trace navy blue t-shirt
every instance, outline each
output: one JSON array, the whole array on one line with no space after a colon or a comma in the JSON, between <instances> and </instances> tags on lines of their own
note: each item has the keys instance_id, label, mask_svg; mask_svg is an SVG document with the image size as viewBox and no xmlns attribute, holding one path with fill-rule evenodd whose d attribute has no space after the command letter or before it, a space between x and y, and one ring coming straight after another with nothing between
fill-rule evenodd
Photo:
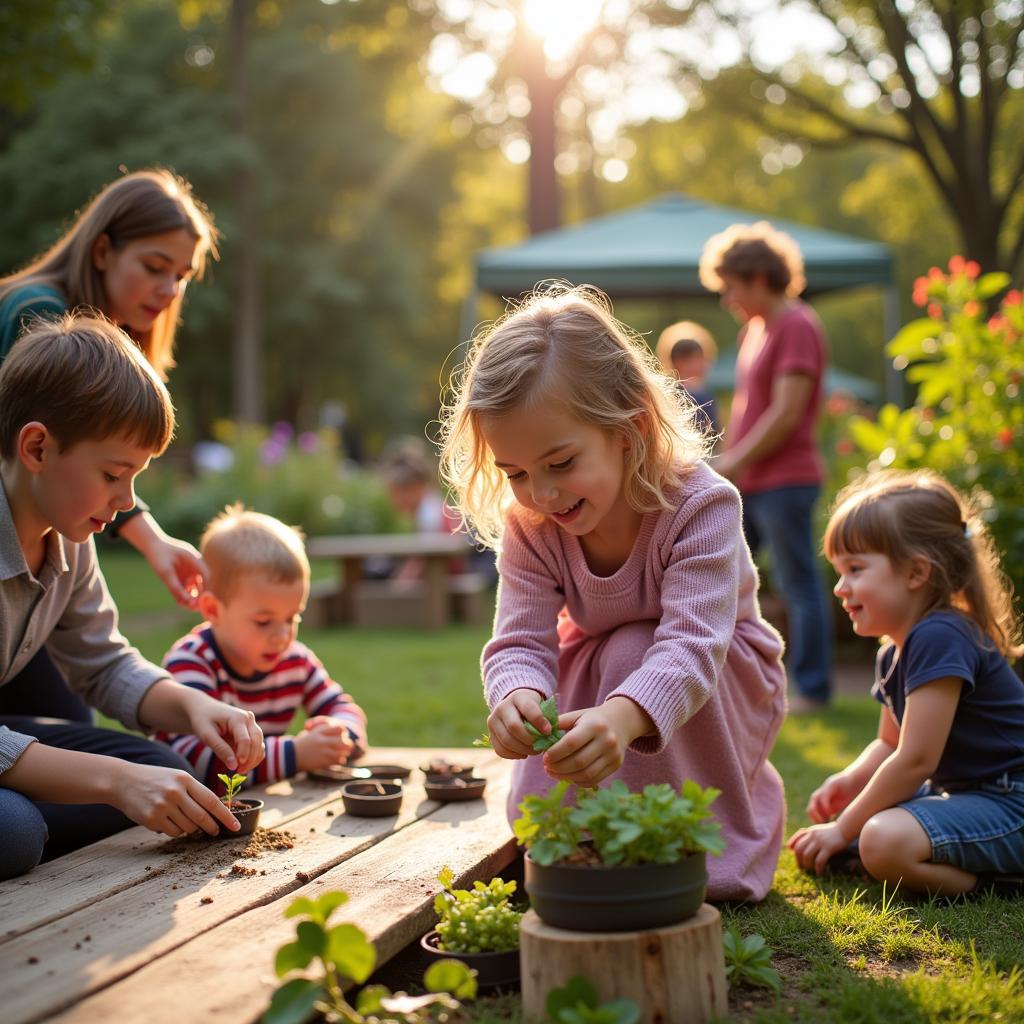
<instances>
[{"instance_id":1,"label":"navy blue t-shirt","mask_svg":"<svg viewBox=\"0 0 1024 1024\"><path fill-rule=\"evenodd\" d=\"M956 611L940 611L926 616L910 630L899 658L894 661L896 648L893 643L880 650L872 695L891 709L898 722L902 723L907 695L922 685L951 676L964 682L947 743L931 781L938 786L950 786L994 780L1005 772L1024 773L1024 685L998 650L985 646L985 638L973 621Z\"/></svg>"}]
</instances>

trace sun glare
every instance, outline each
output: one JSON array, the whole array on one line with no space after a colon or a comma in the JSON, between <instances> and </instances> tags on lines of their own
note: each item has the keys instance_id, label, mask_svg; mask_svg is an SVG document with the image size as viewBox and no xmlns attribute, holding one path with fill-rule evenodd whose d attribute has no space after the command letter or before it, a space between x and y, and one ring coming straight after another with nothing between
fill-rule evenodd
<instances>
[{"instance_id":1,"label":"sun glare","mask_svg":"<svg viewBox=\"0 0 1024 1024\"><path fill-rule=\"evenodd\" d=\"M523 15L528 25L543 41L545 52L552 60L567 56L587 32L597 23L604 0L524 0Z\"/></svg>"}]
</instances>

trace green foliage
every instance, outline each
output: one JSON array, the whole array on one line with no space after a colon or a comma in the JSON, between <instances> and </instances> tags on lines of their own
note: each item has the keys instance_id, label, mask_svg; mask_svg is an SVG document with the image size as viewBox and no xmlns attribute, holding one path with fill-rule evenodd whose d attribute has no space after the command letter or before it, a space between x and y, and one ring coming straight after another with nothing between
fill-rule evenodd
<instances>
[{"instance_id":1,"label":"green foliage","mask_svg":"<svg viewBox=\"0 0 1024 1024\"><path fill-rule=\"evenodd\" d=\"M627 999L619 999L600 1004L596 989L588 979L577 975L570 979L564 987L552 989L547 995L545 1004L548 1015L557 1024L635 1024L640 1018L640 1009L634 1001Z\"/></svg>"},{"instance_id":2,"label":"green foliage","mask_svg":"<svg viewBox=\"0 0 1024 1024\"><path fill-rule=\"evenodd\" d=\"M546 865L565 859L577 849L582 839L582 832L572 819L572 808L563 802L569 786L569 782L563 781L553 786L546 795L528 794L518 806L521 814L513 823L513 830L518 843L526 848L538 863Z\"/></svg>"},{"instance_id":3,"label":"green foliage","mask_svg":"<svg viewBox=\"0 0 1024 1024\"><path fill-rule=\"evenodd\" d=\"M455 953L475 953L502 952L518 948L519 941L518 929L523 914L511 905L510 900L517 888L516 881L505 882L498 876L486 884L476 880L472 890L452 888L454 877L450 868L445 866L438 876L444 891L435 897L434 908L439 917L437 931L440 938L438 949Z\"/></svg>"},{"instance_id":4,"label":"green foliage","mask_svg":"<svg viewBox=\"0 0 1024 1024\"><path fill-rule=\"evenodd\" d=\"M777 993L781 991L781 980L779 974L771 965L771 958L773 950L768 947L763 936L756 934L743 937L736 928L728 928L723 937L723 942L725 961L725 973L730 986L740 986L746 984L770 988Z\"/></svg>"},{"instance_id":5,"label":"green foliage","mask_svg":"<svg viewBox=\"0 0 1024 1024\"><path fill-rule=\"evenodd\" d=\"M719 825L709 808L720 792L713 788L704 789L692 780L686 780L678 793L668 784L650 784L638 793L632 793L621 780L615 780L608 788L576 791L576 808L565 805L564 798L569 783L559 782L546 796L528 795L518 807L522 813L512 826L517 839L538 863L549 864L565 859L577 849L585 833L589 833L594 849L602 863L609 865L632 865L644 863L674 863L688 853L701 851L718 856L724 848Z\"/></svg>"},{"instance_id":6,"label":"green foliage","mask_svg":"<svg viewBox=\"0 0 1024 1024\"><path fill-rule=\"evenodd\" d=\"M218 778L225 786L224 802L230 804L246 780L246 776L242 774L234 774L230 775L218 773Z\"/></svg>"},{"instance_id":7,"label":"green foliage","mask_svg":"<svg viewBox=\"0 0 1024 1024\"><path fill-rule=\"evenodd\" d=\"M898 368L907 367L907 378L919 386L913 406L902 411L891 405L881 409L875 422L862 418L852 420L849 427L852 440L869 459L868 469L931 467L973 497L983 513L1003 558L1003 566L1019 593L1024 586L1024 509L1020 482L1024 468L1024 403L1019 399L1024 368L1024 309L1020 292L1008 292L993 315L987 316L986 305L1010 283L1007 275L1000 273L981 274L977 264L953 256L948 275L935 266L914 284L915 303L927 307L928 316L908 323L886 347Z\"/></svg>"},{"instance_id":8,"label":"green foliage","mask_svg":"<svg viewBox=\"0 0 1024 1024\"><path fill-rule=\"evenodd\" d=\"M559 715L556 696L552 695L540 702L539 708L551 727L551 733L544 734L529 722L524 719L523 724L526 730L534 739L532 746L535 752L542 753L559 741L565 734L564 730L560 729L557 724Z\"/></svg>"},{"instance_id":9,"label":"green foliage","mask_svg":"<svg viewBox=\"0 0 1024 1024\"><path fill-rule=\"evenodd\" d=\"M276 989L262 1024L303 1024L321 1016L329 1022L346 1022L350 1024L373 1024L385 1020L394 1024L428 1024L450 1020L451 1012L460 1008L459 999L473 999L476 994L475 973L458 961L443 959L426 972L424 979L425 995L412 997L400 992L392 994L385 986L368 986L359 993L354 1008L346 999L343 988L344 982L364 983L376 965L376 951L361 929L351 924L328 925L331 914L349 900L344 892L330 891L314 899L299 896L285 911L285 917L300 917L296 930L296 939L280 948L275 957L275 972L279 978L298 970L306 970L315 959L322 965L323 978L291 978Z\"/></svg>"},{"instance_id":10,"label":"green foliage","mask_svg":"<svg viewBox=\"0 0 1024 1024\"><path fill-rule=\"evenodd\" d=\"M295 435L288 424L279 423L271 430L255 427L241 427L223 420L215 426L219 440L229 448L233 460L229 468L221 472L203 472L196 478L182 476L173 464L153 466L147 473L140 491L159 512L161 525L174 536L196 539L208 522L227 505L237 501L303 529L307 536L331 534L395 532L401 524L381 481L372 474L342 467L338 439L332 431Z\"/></svg>"}]
</instances>

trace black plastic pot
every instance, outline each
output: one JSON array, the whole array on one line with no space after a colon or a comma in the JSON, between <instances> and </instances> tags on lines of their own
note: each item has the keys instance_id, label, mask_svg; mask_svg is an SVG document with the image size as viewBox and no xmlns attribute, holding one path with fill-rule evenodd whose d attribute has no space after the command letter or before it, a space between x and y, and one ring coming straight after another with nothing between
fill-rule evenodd
<instances>
[{"instance_id":1,"label":"black plastic pot","mask_svg":"<svg viewBox=\"0 0 1024 1024\"><path fill-rule=\"evenodd\" d=\"M257 799L236 799L232 801L229 809L241 826L238 831L233 831L218 822L219 828L217 838L235 838L239 836L252 834L256 829L264 802Z\"/></svg>"},{"instance_id":2,"label":"black plastic pot","mask_svg":"<svg viewBox=\"0 0 1024 1024\"><path fill-rule=\"evenodd\" d=\"M441 781L432 781L436 776L428 776L424 786L425 792L428 798L442 802L466 801L481 798L486 786L486 780L482 778L470 777L446 777Z\"/></svg>"},{"instance_id":3,"label":"black plastic pot","mask_svg":"<svg viewBox=\"0 0 1024 1024\"><path fill-rule=\"evenodd\" d=\"M478 989L485 990L518 986L520 978L520 958L518 949L500 952L476 953L460 953L438 950L439 935L436 930L432 930L421 937L420 945L430 960L451 959L458 960L477 972Z\"/></svg>"},{"instance_id":4,"label":"black plastic pot","mask_svg":"<svg viewBox=\"0 0 1024 1024\"><path fill-rule=\"evenodd\" d=\"M341 793L346 812L350 815L368 817L379 817L395 815L399 812L403 797L403 786L398 782L349 782L342 786Z\"/></svg>"},{"instance_id":5,"label":"black plastic pot","mask_svg":"<svg viewBox=\"0 0 1024 1024\"><path fill-rule=\"evenodd\" d=\"M683 860L670 864L646 864L630 866L580 865L561 862L546 866L536 863L527 852L525 859L525 885L532 907L543 921L552 926L574 931L609 932L644 930L668 926L695 915L704 901L707 880L706 855L701 852L684 855Z\"/></svg>"}]
</instances>

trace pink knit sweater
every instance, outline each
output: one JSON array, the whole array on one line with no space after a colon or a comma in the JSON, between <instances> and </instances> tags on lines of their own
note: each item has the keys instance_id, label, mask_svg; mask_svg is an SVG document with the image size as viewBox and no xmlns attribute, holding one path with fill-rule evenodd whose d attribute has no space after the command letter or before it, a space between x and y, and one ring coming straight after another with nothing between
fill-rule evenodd
<instances>
[{"instance_id":1,"label":"pink knit sweater","mask_svg":"<svg viewBox=\"0 0 1024 1024\"><path fill-rule=\"evenodd\" d=\"M678 784L687 777L723 790L714 808L728 846L722 858L709 858L709 897L720 899L762 899L770 888L781 842L785 809L781 778L767 759L785 712L785 677L780 661L782 645L778 634L761 619L757 602L757 575L741 531L740 497L734 487L701 462L670 495L672 509L645 514L630 557L611 577L592 574L578 540L549 520L540 521L518 505L510 512L499 559L500 581L494 635L482 655L486 699L491 708L514 689L525 687L549 695L557 690L560 712L594 706L614 695L627 696L647 712L657 731L635 740L616 775L636 790L651 781ZM538 755L516 763L509 806L510 819L525 793L546 791L552 784Z\"/></svg>"}]
</instances>

